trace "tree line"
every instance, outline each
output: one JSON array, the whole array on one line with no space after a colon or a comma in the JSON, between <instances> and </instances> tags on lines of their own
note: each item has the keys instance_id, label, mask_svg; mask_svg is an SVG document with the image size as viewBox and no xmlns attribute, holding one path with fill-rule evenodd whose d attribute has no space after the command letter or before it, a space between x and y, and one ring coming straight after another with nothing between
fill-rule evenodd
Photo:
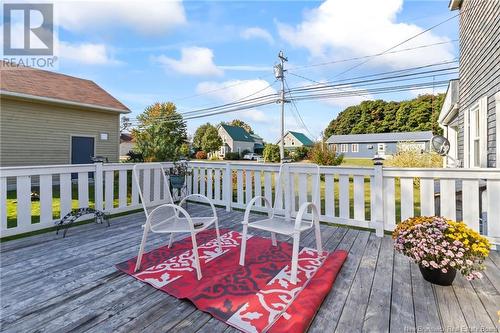
<instances>
[{"instance_id":1,"label":"tree line","mask_svg":"<svg viewBox=\"0 0 500 333\"><path fill-rule=\"evenodd\" d=\"M432 131L436 134L441 134L442 132L438 125L437 121L444 99L444 94L424 94L413 99L398 102L379 100L364 101L357 105L350 106L338 114L338 116L329 123L324 132L325 138L335 135L377 133L398 132L427 131Z\"/></svg>"}]
</instances>

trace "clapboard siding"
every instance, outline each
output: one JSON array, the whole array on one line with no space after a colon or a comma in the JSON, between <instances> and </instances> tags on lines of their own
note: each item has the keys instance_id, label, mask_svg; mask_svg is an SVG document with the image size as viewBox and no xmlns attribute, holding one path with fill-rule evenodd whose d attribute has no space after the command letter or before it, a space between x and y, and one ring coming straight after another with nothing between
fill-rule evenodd
<instances>
[{"instance_id":1,"label":"clapboard siding","mask_svg":"<svg viewBox=\"0 0 500 333\"><path fill-rule=\"evenodd\" d=\"M500 89L500 1L464 0L461 7L460 24L460 96L459 101L460 107L459 118L460 128L464 128L464 113L482 98L487 95L487 115L488 167L497 167L496 146L496 136L495 95ZM459 159L464 160L464 131L460 130L458 137L458 147Z\"/></svg>"},{"instance_id":2,"label":"clapboard siding","mask_svg":"<svg viewBox=\"0 0 500 333\"><path fill-rule=\"evenodd\" d=\"M2 95L0 118L0 166L44 165L53 164L67 164L71 162L70 157L71 135L95 136L96 154L107 157L110 162L117 162L119 157L119 113L103 112L57 106L53 105L10 99ZM100 133L108 133L108 141L102 141L99 137Z\"/></svg>"}]
</instances>

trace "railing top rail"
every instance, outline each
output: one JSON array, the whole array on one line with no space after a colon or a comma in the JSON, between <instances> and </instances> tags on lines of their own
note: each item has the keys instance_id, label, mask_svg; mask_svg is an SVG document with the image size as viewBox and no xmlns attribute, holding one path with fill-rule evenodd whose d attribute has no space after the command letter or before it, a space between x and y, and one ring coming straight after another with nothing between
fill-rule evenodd
<instances>
[{"instance_id":1,"label":"railing top rail","mask_svg":"<svg viewBox=\"0 0 500 333\"><path fill-rule=\"evenodd\" d=\"M48 166L43 166L39 167L35 166L27 167L14 167L0 168L0 177L6 177L29 176L41 175L54 174L63 174L83 172L91 172L95 170L94 164L83 164L81 165L70 165Z\"/></svg>"},{"instance_id":2,"label":"railing top rail","mask_svg":"<svg viewBox=\"0 0 500 333\"><path fill-rule=\"evenodd\" d=\"M465 169L427 168L383 168L383 177L410 177L429 178L452 179L500 179L500 169L489 168L477 169Z\"/></svg>"}]
</instances>

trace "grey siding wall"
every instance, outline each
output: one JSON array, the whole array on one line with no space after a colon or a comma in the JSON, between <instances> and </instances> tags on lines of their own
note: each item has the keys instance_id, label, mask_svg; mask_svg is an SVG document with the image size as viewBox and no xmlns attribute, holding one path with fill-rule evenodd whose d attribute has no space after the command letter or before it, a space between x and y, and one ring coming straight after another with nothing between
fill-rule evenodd
<instances>
[{"instance_id":1,"label":"grey siding wall","mask_svg":"<svg viewBox=\"0 0 500 333\"><path fill-rule=\"evenodd\" d=\"M368 142L358 143L358 152L352 152L352 143L348 143L348 152L340 152L340 144L338 144L338 149L337 153L341 153L344 154L344 157L353 158L373 158L377 153L378 146L378 142L367 143ZM394 155L397 151L397 147L398 143L396 142L385 142L386 147L385 148L385 155ZM429 142L414 142L417 143L425 143L425 149L428 150L429 148ZM330 144L330 147L333 147L333 144ZM374 147L370 149L369 146Z\"/></svg>"},{"instance_id":2,"label":"grey siding wall","mask_svg":"<svg viewBox=\"0 0 500 333\"><path fill-rule=\"evenodd\" d=\"M500 90L500 0L464 0L461 8L460 23L460 93L459 103L460 107L459 116L460 131L458 137L458 158L463 161L464 157L464 112L475 104L481 97L488 96L488 167L498 167L498 158L495 152L496 144L495 93Z\"/></svg>"},{"instance_id":3,"label":"grey siding wall","mask_svg":"<svg viewBox=\"0 0 500 333\"><path fill-rule=\"evenodd\" d=\"M94 136L96 155L107 156L110 162L119 162L119 113L103 112L57 106L48 104L36 103L2 97L0 101L0 166L17 166L63 164L70 164L70 157L71 135L77 135ZM100 133L108 133L108 141L102 141L99 137Z\"/></svg>"}]
</instances>

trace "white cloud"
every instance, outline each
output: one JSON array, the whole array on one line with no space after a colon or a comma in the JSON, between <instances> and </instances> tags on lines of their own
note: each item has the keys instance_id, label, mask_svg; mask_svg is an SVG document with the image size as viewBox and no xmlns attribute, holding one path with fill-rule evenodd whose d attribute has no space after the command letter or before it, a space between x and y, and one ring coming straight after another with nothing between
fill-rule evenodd
<instances>
[{"instance_id":1,"label":"white cloud","mask_svg":"<svg viewBox=\"0 0 500 333\"><path fill-rule=\"evenodd\" d=\"M152 58L157 62L164 66L166 71L172 70L182 74L198 76L218 76L223 75L223 71L215 65L213 61L214 55L211 49L199 47L187 47L181 49L181 59L178 60L162 55Z\"/></svg>"},{"instance_id":2,"label":"white cloud","mask_svg":"<svg viewBox=\"0 0 500 333\"><path fill-rule=\"evenodd\" d=\"M295 47L307 48L313 57L330 59L341 56L361 56L379 53L425 30L420 27L409 23L397 22L396 17L402 8L403 0L368 1L360 0L327 0L318 7L305 13L302 22L295 27L281 23L277 23L280 36ZM382 64L397 68L440 62L454 58L450 44L443 44L430 49L423 49L386 55L374 58L369 63ZM431 32L428 32L402 45L402 48L448 41L448 38L435 35Z\"/></svg>"},{"instance_id":3,"label":"white cloud","mask_svg":"<svg viewBox=\"0 0 500 333\"><path fill-rule=\"evenodd\" d=\"M276 93L276 89L270 87L268 81L257 79L255 80L230 80L222 82L214 82L212 81L199 83L196 89L197 93L208 93L210 97L223 103L227 103L248 98L254 98ZM261 110L255 109L249 109L236 112L231 114L232 116L241 118L256 122L267 123L272 120L266 113Z\"/></svg>"},{"instance_id":4,"label":"white cloud","mask_svg":"<svg viewBox=\"0 0 500 333\"><path fill-rule=\"evenodd\" d=\"M105 44L85 43L76 44L60 41L59 44L59 57L63 60L67 60L83 64L94 65L116 65L121 63L121 62L113 58L110 54L109 48Z\"/></svg>"},{"instance_id":5,"label":"white cloud","mask_svg":"<svg viewBox=\"0 0 500 333\"><path fill-rule=\"evenodd\" d=\"M116 1L64 1L58 2L54 5L57 23L65 29L70 31L79 32L91 30L100 31L105 31L105 28L115 26L126 27L144 34L161 34L169 31L176 27L186 23L186 16L182 2L176 1L169 1L151 0L147 2L135 0L136 1Z\"/></svg>"},{"instance_id":6,"label":"white cloud","mask_svg":"<svg viewBox=\"0 0 500 333\"><path fill-rule=\"evenodd\" d=\"M258 39L262 39L264 40L271 45L274 44L274 39L270 33L264 29L257 27L249 27L251 28L247 28L241 32L241 37L248 40L249 39L257 38Z\"/></svg>"}]
</instances>

